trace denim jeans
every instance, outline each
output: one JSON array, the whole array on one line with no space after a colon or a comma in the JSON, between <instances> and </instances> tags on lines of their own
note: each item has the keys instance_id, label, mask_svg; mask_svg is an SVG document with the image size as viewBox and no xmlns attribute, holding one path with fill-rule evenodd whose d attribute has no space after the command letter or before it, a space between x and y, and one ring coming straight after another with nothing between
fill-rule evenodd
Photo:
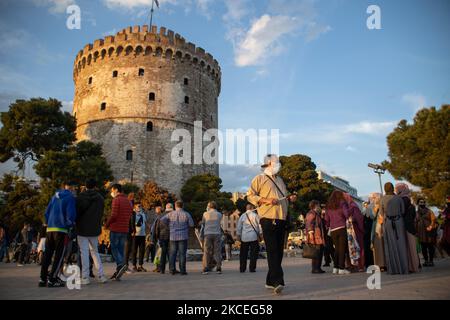
<instances>
[{"instance_id":1,"label":"denim jeans","mask_svg":"<svg viewBox=\"0 0 450 320\"><path fill-rule=\"evenodd\" d=\"M127 240L127 233L119 233L111 231L110 234L110 242L112 254L116 263L117 267L117 270L124 265L124 253L125 243Z\"/></svg>"},{"instance_id":2,"label":"denim jeans","mask_svg":"<svg viewBox=\"0 0 450 320\"><path fill-rule=\"evenodd\" d=\"M176 270L175 266L177 255L178 254L180 272L185 274L186 270L186 261L187 245L188 241L186 240L183 240L179 241L170 241L170 255L169 268L172 273Z\"/></svg>"}]
</instances>

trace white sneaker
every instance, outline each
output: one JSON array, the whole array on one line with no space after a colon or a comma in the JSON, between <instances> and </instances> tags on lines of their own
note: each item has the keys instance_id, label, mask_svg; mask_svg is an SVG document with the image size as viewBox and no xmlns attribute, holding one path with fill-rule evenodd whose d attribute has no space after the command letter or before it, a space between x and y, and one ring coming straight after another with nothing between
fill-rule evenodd
<instances>
[{"instance_id":1,"label":"white sneaker","mask_svg":"<svg viewBox=\"0 0 450 320\"><path fill-rule=\"evenodd\" d=\"M103 275L97 278L97 282L101 283L105 283L109 280Z\"/></svg>"},{"instance_id":2,"label":"white sneaker","mask_svg":"<svg viewBox=\"0 0 450 320\"><path fill-rule=\"evenodd\" d=\"M276 287L272 286L266 284L265 287L267 289L274 290L275 288Z\"/></svg>"},{"instance_id":3,"label":"white sneaker","mask_svg":"<svg viewBox=\"0 0 450 320\"><path fill-rule=\"evenodd\" d=\"M351 274L350 273L348 270L344 269L340 269L339 271L339 275Z\"/></svg>"},{"instance_id":4,"label":"white sneaker","mask_svg":"<svg viewBox=\"0 0 450 320\"><path fill-rule=\"evenodd\" d=\"M90 283L90 282L89 278L82 278L80 282L82 286L83 285L89 285Z\"/></svg>"},{"instance_id":5,"label":"white sneaker","mask_svg":"<svg viewBox=\"0 0 450 320\"><path fill-rule=\"evenodd\" d=\"M274 288L274 292L275 294L279 294L283 291L284 287L283 285L278 285L278 286Z\"/></svg>"},{"instance_id":6,"label":"white sneaker","mask_svg":"<svg viewBox=\"0 0 450 320\"><path fill-rule=\"evenodd\" d=\"M335 274L338 274L339 269L337 268L333 268L333 272L331 273Z\"/></svg>"}]
</instances>

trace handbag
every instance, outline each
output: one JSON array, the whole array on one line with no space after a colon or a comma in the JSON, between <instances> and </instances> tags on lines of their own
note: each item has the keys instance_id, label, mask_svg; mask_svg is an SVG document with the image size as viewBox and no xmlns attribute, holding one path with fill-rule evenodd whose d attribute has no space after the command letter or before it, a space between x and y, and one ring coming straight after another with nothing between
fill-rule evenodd
<instances>
[{"instance_id":1,"label":"handbag","mask_svg":"<svg viewBox=\"0 0 450 320\"><path fill-rule=\"evenodd\" d=\"M321 246L319 245L306 243L304 244L303 245L303 250L302 254L303 258L310 259L318 259L320 258L320 254Z\"/></svg>"}]
</instances>

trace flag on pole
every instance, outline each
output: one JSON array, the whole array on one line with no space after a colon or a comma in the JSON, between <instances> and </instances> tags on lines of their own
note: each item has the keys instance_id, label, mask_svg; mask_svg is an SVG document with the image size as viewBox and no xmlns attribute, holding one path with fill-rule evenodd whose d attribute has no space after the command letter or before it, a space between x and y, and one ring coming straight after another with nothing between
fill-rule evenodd
<instances>
[{"instance_id":1,"label":"flag on pole","mask_svg":"<svg viewBox=\"0 0 450 320\"><path fill-rule=\"evenodd\" d=\"M154 2L155 2L157 7L159 8L159 1L158 0L154 0Z\"/></svg>"}]
</instances>

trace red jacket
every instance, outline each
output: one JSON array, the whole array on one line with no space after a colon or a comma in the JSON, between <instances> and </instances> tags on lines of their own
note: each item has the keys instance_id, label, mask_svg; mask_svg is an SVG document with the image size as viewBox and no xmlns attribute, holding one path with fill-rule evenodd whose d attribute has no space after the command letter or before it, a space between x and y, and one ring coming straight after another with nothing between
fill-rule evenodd
<instances>
[{"instance_id":1,"label":"red jacket","mask_svg":"<svg viewBox=\"0 0 450 320\"><path fill-rule=\"evenodd\" d=\"M129 223L133 210L131 203L124 194L119 193L113 200L112 203L112 211L111 216L107 222L106 227L111 231L121 233L129 233Z\"/></svg>"}]
</instances>

